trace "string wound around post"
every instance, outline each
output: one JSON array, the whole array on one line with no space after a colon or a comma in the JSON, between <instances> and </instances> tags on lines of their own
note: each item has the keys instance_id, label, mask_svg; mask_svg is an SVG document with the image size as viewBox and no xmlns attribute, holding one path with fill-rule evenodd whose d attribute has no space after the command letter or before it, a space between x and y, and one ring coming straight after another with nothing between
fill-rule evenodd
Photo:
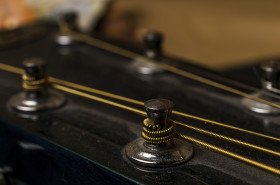
<instances>
[{"instance_id":1,"label":"string wound around post","mask_svg":"<svg viewBox=\"0 0 280 185\"><path fill-rule=\"evenodd\" d=\"M193 150L192 145L182 140L173 137L177 134L176 133L175 124L170 120L170 116L172 111L173 105L171 101L164 99L153 99L148 101L144 103L148 117L148 118L144 120L143 125L142 138L137 139L128 144L125 148L125 156L132 162L138 165L146 167L166 167L178 165L185 162L189 160L193 154Z\"/></svg>"},{"instance_id":2,"label":"string wound around post","mask_svg":"<svg viewBox=\"0 0 280 185\"><path fill-rule=\"evenodd\" d=\"M23 64L24 69L24 73L22 76L22 86L24 90L20 93L13 96L11 98L8 102L8 107L14 111L18 111L22 113L33 113L41 111L45 111L55 109L61 107L66 101L64 95L57 91L49 88L48 78L45 72L46 65L44 61L40 59L36 58L32 58L24 61Z\"/></svg>"}]
</instances>

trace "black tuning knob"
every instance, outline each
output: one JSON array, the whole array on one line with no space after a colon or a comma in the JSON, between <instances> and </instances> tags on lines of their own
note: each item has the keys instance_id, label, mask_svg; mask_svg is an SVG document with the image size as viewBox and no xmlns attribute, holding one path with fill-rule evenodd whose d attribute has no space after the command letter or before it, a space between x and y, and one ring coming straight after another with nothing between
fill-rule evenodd
<instances>
[{"instance_id":1,"label":"black tuning knob","mask_svg":"<svg viewBox=\"0 0 280 185\"><path fill-rule=\"evenodd\" d=\"M144 104L150 123L151 124L160 126L159 127L159 129L165 129L169 126L170 118L172 111L173 106L173 102L169 100L165 99L153 99L148 101Z\"/></svg>"},{"instance_id":2,"label":"black tuning knob","mask_svg":"<svg viewBox=\"0 0 280 185\"><path fill-rule=\"evenodd\" d=\"M23 63L23 67L25 71L26 75L31 76L35 78L43 78L47 75L45 74L46 68L46 64L44 60L37 58L33 58L31 59L25 60Z\"/></svg>"},{"instance_id":3,"label":"black tuning knob","mask_svg":"<svg viewBox=\"0 0 280 185\"><path fill-rule=\"evenodd\" d=\"M144 36L143 40L145 48L145 56L151 59L159 59L161 58L162 50L162 45L163 37L161 33L155 32L149 32Z\"/></svg>"},{"instance_id":4,"label":"black tuning knob","mask_svg":"<svg viewBox=\"0 0 280 185\"><path fill-rule=\"evenodd\" d=\"M260 66L261 73L261 77L262 83L263 88L269 91L276 92L278 93L280 85L279 83L280 71L280 61L276 60L272 60L270 61L265 63Z\"/></svg>"},{"instance_id":5,"label":"black tuning knob","mask_svg":"<svg viewBox=\"0 0 280 185\"><path fill-rule=\"evenodd\" d=\"M46 89L47 89L48 81L46 73L46 65L45 61L39 58L30 58L32 59L28 59L23 62L23 67L25 71L24 75L23 76L23 88L25 89L26 93L26 97L31 98L40 98L47 95L48 93Z\"/></svg>"},{"instance_id":6,"label":"black tuning knob","mask_svg":"<svg viewBox=\"0 0 280 185\"><path fill-rule=\"evenodd\" d=\"M276 95L280 95L280 86L279 82L280 72L280 61L278 60L271 60L262 64L257 68L255 69L258 69L258 74L260 77L263 89L253 93L252 96L261 99L278 104L279 104L279 100ZM277 108L262 102L246 97L244 97L241 102L243 105L251 111L259 114L270 115L275 115L280 114L280 109ZM274 95L272 93L276 94Z\"/></svg>"},{"instance_id":7,"label":"black tuning knob","mask_svg":"<svg viewBox=\"0 0 280 185\"><path fill-rule=\"evenodd\" d=\"M64 14L63 13L61 20L68 28L69 29L73 31L79 31L78 25L77 22L78 18L78 14L75 12L68 12Z\"/></svg>"}]
</instances>

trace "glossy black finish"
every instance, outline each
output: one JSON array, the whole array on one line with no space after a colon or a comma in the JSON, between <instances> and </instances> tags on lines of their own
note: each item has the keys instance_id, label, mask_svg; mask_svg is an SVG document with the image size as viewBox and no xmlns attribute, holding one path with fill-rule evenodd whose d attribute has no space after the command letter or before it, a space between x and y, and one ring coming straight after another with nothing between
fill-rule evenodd
<instances>
[{"instance_id":1,"label":"glossy black finish","mask_svg":"<svg viewBox=\"0 0 280 185\"><path fill-rule=\"evenodd\" d=\"M68 100L67 105L58 110L39 113L31 117L17 114L8 110L6 103L11 96L21 91L21 76L0 70L0 161L1 166L11 166L14 170L11 175L30 185L47 184L186 184L279 184L280 177L255 167L194 145L194 156L186 163L176 167L154 170L137 166L126 160L123 156L124 145L140 137L144 117L121 109L73 95L64 93ZM32 57L44 58L47 62L47 70L50 76L95 88L127 97L143 101L155 98L165 98L173 101L175 110L274 136L280 137L280 121L278 116L260 116L252 113L243 108L240 103L241 97L205 84L167 72L154 75L141 75L129 70L129 65L132 60L79 42L69 46L57 46L54 42L53 31L46 37L23 45L0 51L0 62L20 67L23 60ZM186 134L276 168L280 166L280 158L216 139L194 132L185 128L177 127L178 132ZM217 126L197 120L172 115L173 119L264 147L279 151L279 143ZM213 73L178 60L165 60L180 68L247 92L249 91L227 81ZM144 110L144 107L118 101L129 106ZM258 79L254 78L252 83L259 84Z\"/></svg>"}]
</instances>

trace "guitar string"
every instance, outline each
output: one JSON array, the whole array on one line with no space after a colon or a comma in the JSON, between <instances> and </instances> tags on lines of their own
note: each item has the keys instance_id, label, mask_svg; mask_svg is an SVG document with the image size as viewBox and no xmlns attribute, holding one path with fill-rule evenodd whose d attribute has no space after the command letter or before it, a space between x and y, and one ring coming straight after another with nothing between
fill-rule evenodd
<instances>
[{"instance_id":1,"label":"guitar string","mask_svg":"<svg viewBox=\"0 0 280 185\"><path fill-rule=\"evenodd\" d=\"M261 163L242 156L226 150L218 147L214 145L208 143L188 136L183 134L178 134L179 136L191 142L209 149L242 161L258 167L276 174L280 176L280 170L278 169ZM93 100L97 101L118 107L126 110L131 111L140 115L146 117L146 113L143 111L127 106L108 100L98 97L73 89L56 84L52 84L54 88L73 94ZM261 151L267 152L270 150L261 147L250 144L244 145L252 148L257 150L261 148L263 149ZM230 138L217 134L215 134L218 137L224 140ZM186 126L186 125L187 124L176 121L173 122L177 124L177 125ZM270 151L269 153L274 154L280 155L280 153L274 151ZM187 125L188 127L186 128L190 128L194 130L197 130L197 128ZM209 131L202 130L200 128L198 132L203 132L207 133ZM244 144L245 142L240 141L235 144ZM231 142L235 142L237 140L230 140ZM213 134L215 133L209 133L209 135Z\"/></svg>"},{"instance_id":2,"label":"guitar string","mask_svg":"<svg viewBox=\"0 0 280 185\"><path fill-rule=\"evenodd\" d=\"M258 162L231 152L215 146L202 141L182 134L178 134L180 137L189 141L197 144L206 148L223 154L250 164L266 170L276 174L280 176L280 170ZM76 90L65 87L55 84L53 84L54 88L58 89L63 90L69 93L76 94L77 92L81 93L80 96L86 97L98 101L122 108L139 114L143 116L146 116L145 112L136 109L123 105L107 100L101 98L77 91ZM219 137L225 139L226 137L228 141L228 137L223 136L210 132L209 133L212 135L219 138ZM22 70L17 69L13 71L19 74L22 74L23 70ZM203 133L208 132L204 130L200 129L198 130ZM175 121L176 124L180 123L180 125L184 125L185 127L185 124ZM235 142L238 140L233 140L231 141ZM267 149L263 150L266 151L270 151ZM257 146L258 147L254 149L260 148L262 148ZM245 143L243 142L239 142L243 144ZM247 145L251 147L251 144ZM219 84L223 86L225 85ZM72 92L76 91L76 93ZM231 89L233 88L228 87ZM9 68L12 69L14 68Z\"/></svg>"},{"instance_id":3,"label":"guitar string","mask_svg":"<svg viewBox=\"0 0 280 185\"><path fill-rule=\"evenodd\" d=\"M231 157L258 167L276 174L280 175L280 170L264 164L258 162L231 152L220 148L202 141L193 138L182 134L179 134L180 137L189 141L197 144L212 150ZM70 93L74 94L87 98L98 101L115 106L121 108L128 110L146 117L146 115L144 111L142 111L114 102L88 94L72 89L60 85L54 84L53 83L53 87L60 90ZM211 135L215 134L214 135L219 138L226 140L230 138L224 136L209 132L210 136ZM249 147L255 146L252 148L257 149L261 148L263 149L261 150L266 152L270 150L268 149L267 149L249 144L246 145ZM24 71L23 70L16 68L15 72L19 74L20 74ZM186 126L186 124L175 121L175 123L182 126ZM205 132L207 133L208 131L203 130L199 129L200 132ZM15 68L10 66L9 67L11 67L8 69L12 70ZM196 130L196 128L191 126L188 127ZM238 144L242 144L240 143L245 143L241 141L236 143ZM232 142L236 142L236 140L229 140ZM275 152L276 151L271 151L273 152L268 152L274 154Z\"/></svg>"},{"instance_id":4,"label":"guitar string","mask_svg":"<svg viewBox=\"0 0 280 185\"><path fill-rule=\"evenodd\" d=\"M244 89L254 92L260 91L260 89L255 87L250 86L246 84L224 77L220 76L219 75L204 71L200 69L197 69L193 67L188 66L189 71L190 69L194 70L198 73L202 73L208 77L206 78L218 79L219 81L227 83L232 85L237 86ZM272 92L267 91L263 90L261 90L261 94L263 94L269 96L273 98L278 99L280 100L280 96L272 93ZM261 80L260 75L255 72L254 72L257 76L258 80ZM255 71L256 69L254 66L253 70ZM188 62L182 61L186 63Z\"/></svg>"},{"instance_id":5,"label":"guitar string","mask_svg":"<svg viewBox=\"0 0 280 185\"><path fill-rule=\"evenodd\" d=\"M176 121L173 120L174 123L178 125L182 126L200 133L210 136L226 141L237 144L245 146L251 148L251 149L260 150L260 151L275 155L279 157L280 157L280 153L276 151L275 151L265 148L255 145L245 142L235 139L222 135L212 132L196 127L189 125L188 124ZM60 85L56 84L52 84L52 87L60 90L66 92L80 96L93 100L108 104L117 107L139 114L142 116L147 117L145 112L125 105L108 100L95 96L67 87Z\"/></svg>"},{"instance_id":6,"label":"guitar string","mask_svg":"<svg viewBox=\"0 0 280 185\"><path fill-rule=\"evenodd\" d=\"M229 141L236 144L242 145L258 150L272 154L278 156L280 156L280 153L278 152L254 145L238 140L228 137L221 135L208 131L195 127L188 125L175 121L176 124L179 125L183 126L198 132L205 134L209 136L215 137L224 140ZM100 98L95 97L88 94L77 91L72 89L72 91L70 92L70 88L68 88L55 84L52 85L52 86L57 89L62 90L67 92L73 93L73 92L78 95L89 98L91 97L91 99L94 97L96 101L102 101L102 102L125 109L132 111L145 116L146 115L145 112L137 110L137 109L130 108L127 106L116 103ZM15 71L20 74L24 71L21 69L10 66L7 67L11 68L8 70L12 70ZM139 101L135 101L137 102L141 105L144 105L144 103ZM50 78L56 80L57 83L59 81L54 78ZM2 66L0 62L0 64L0 69Z\"/></svg>"},{"instance_id":7,"label":"guitar string","mask_svg":"<svg viewBox=\"0 0 280 185\"><path fill-rule=\"evenodd\" d=\"M81 85L70 82L55 78L51 77L49 77L50 82L59 84L77 89L93 93L112 98L132 103L137 104L143 106L144 102L117 95L103 91L96 89L95 89ZM177 111L174 110L173 113L177 115L178 115L192 119L196 119L197 120L207 122L216 125L228 128L242 132L254 135L268 139L274 140L279 142L280 138L275 137L267 135L252 131L233 126L218 122L206 119L188 114ZM23 74L24 70L16 67L1 63L0 64L0 69L19 74Z\"/></svg>"},{"instance_id":8,"label":"guitar string","mask_svg":"<svg viewBox=\"0 0 280 185\"><path fill-rule=\"evenodd\" d=\"M181 134L177 134L180 135L178 136L189 141L196 144L219 153L226 155L244 162L252 165L263 169L276 174L279 175L280 175L280 170L278 169L264 164L250 159L234 153L218 147L207 143L197 139L190 137L186 135Z\"/></svg>"},{"instance_id":9,"label":"guitar string","mask_svg":"<svg viewBox=\"0 0 280 185\"><path fill-rule=\"evenodd\" d=\"M143 106L144 104L144 102L129 98L114 94L103 91L85 86L66 81L51 77L49 77L49 78L51 82L63 85L77 89L93 93L112 98L132 103ZM280 138L275 137L267 135L252 131L240 128L222 123L206 119L192 115L181 112L174 110L173 113L177 115L206 122L235 130L242 132L248 133L254 135L277 141L279 142L280 140Z\"/></svg>"},{"instance_id":10,"label":"guitar string","mask_svg":"<svg viewBox=\"0 0 280 185\"><path fill-rule=\"evenodd\" d=\"M222 84L208 79L194 74L163 63L160 63L153 60L147 58L143 56L116 46L89 36L68 30L67 31L63 31L68 34L75 39L96 47L124 56L130 58L136 58L143 62L157 66L162 69L173 73L202 83L230 92L247 98L278 108L280 108L280 105L274 103L255 96L241 91L228 86Z\"/></svg>"},{"instance_id":11,"label":"guitar string","mask_svg":"<svg viewBox=\"0 0 280 185\"><path fill-rule=\"evenodd\" d=\"M207 74L207 76L212 76L212 78L220 78L221 81L228 83L235 84L235 85L248 90L252 91L256 91L260 90L254 87L249 86L233 80L225 78L221 78L220 76L203 71L204 74ZM62 32L69 33L76 33L81 34L79 33L74 31L69 28L65 23L61 22L59 22L59 28ZM268 96L272 97L276 99L280 99L280 97L279 96L267 91L262 91L262 94L264 94ZM134 55L140 57L138 56L143 57L142 55L137 55L139 54L134 53ZM99 47L98 45L87 43L94 46ZM151 60L151 61L156 63L157 65L157 61ZM96 41L105 42L100 40L99 40L95 39ZM144 57L144 59L150 60L148 59ZM112 45L112 46L117 47L117 46ZM107 43L105 44L109 44L109 45L111 44ZM255 72L255 68L253 68L254 70ZM106 48L101 48L104 49ZM108 50L110 51L109 48ZM86 34L85 36L87 36ZM91 36L90 38L92 38ZM122 49L121 47L120 49ZM184 60L183 62L185 62Z\"/></svg>"}]
</instances>

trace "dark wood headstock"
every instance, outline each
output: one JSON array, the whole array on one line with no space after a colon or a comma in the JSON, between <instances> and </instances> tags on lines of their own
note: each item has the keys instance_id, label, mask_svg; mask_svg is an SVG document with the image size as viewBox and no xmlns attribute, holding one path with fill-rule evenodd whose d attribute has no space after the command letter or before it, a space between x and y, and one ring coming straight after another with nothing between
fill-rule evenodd
<instances>
[{"instance_id":1,"label":"dark wood headstock","mask_svg":"<svg viewBox=\"0 0 280 185\"><path fill-rule=\"evenodd\" d=\"M257 101L265 99L272 107L277 108L277 101L271 100L271 96L277 99L278 95L270 93L265 93L267 97L249 98L253 94L260 91L260 81L255 75L252 68L244 68L236 70L220 72L211 71L182 60L165 57L158 61L160 69L150 74L141 74L137 71L135 63L143 60L142 52L137 50L133 52L128 48L116 47L122 50L112 50L104 48L104 41L93 38L76 33L69 34L73 42L66 45L58 45L56 41L58 30L52 28L46 36L31 42L0 51L0 134L0 168L9 170L3 174L8 178L14 178L28 185L49 184L278 184L280 180L279 174L280 159L279 155L280 129L279 115L260 114L252 112L241 103L245 98ZM183 124L177 124L176 129L179 134L187 136L196 140L185 140L177 135L176 138L192 144L194 152L192 158L185 162L174 166L147 167L135 164L127 158L124 150L125 146L137 138L141 138L144 116L136 112L96 100L92 96L101 98L140 111L145 111L142 103L148 100L158 98L169 99L175 104L171 119ZM8 102L12 96L22 91L21 64L23 60L35 57L43 59L47 62L47 72L51 85L57 85L49 88L55 89L65 96L67 102L56 109L31 113L18 112L10 109ZM128 102L108 95L108 93L135 100L141 103ZM251 144L270 151L265 151L249 146L243 143ZM74 91L64 90L58 86L65 87ZM101 93L92 92L92 89L103 91ZM219 148L206 147L205 143ZM123 55L123 51L127 50L128 54ZM237 140L244 143L233 142ZM181 125L187 124L188 128Z\"/></svg>"}]
</instances>

